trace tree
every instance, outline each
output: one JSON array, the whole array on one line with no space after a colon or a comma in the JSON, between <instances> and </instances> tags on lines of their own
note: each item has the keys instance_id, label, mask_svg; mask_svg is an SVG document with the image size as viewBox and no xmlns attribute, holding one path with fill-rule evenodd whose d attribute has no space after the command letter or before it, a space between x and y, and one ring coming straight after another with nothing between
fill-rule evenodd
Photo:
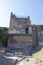
<instances>
[{"instance_id":1,"label":"tree","mask_svg":"<svg viewBox=\"0 0 43 65\"><path fill-rule=\"evenodd\" d=\"M40 26L43 31L43 25L40 25Z\"/></svg>"},{"instance_id":2,"label":"tree","mask_svg":"<svg viewBox=\"0 0 43 65\"><path fill-rule=\"evenodd\" d=\"M9 28L4 27L0 27L0 46L3 45L3 47L7 38L8 40L8 35L4 34L8 29Z\"/></svg>"}]
</instances>

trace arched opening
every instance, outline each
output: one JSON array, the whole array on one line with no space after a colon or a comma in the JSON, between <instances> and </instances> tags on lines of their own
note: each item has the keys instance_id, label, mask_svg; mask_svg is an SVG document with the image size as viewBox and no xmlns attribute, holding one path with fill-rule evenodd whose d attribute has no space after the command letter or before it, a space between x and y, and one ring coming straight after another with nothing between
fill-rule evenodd
<instances>
[{"instance_id":1,"label":"arched opening","mask_svg":"<svg viewBox=\"0 0 43 65\"><path fill-rule=\"evenodd\" d=\"M25 28L25 33L28 34L28 28Z\"/></svg>"}]
</instances>

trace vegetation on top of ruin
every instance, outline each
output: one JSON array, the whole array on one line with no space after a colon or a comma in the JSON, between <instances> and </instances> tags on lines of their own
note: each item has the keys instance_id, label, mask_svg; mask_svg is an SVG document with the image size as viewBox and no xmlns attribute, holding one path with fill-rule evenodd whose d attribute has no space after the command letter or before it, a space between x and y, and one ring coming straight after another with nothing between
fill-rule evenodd
<instances>
[{"instance_id":1,"label":"vegetation on top of ruin","mask_svg":"<svg viewBox=\"0 0 43 65\"><path fill-rule=\"evenodd\" d=\"M43 25L38 25L40 26L43 31ZM31 25L34 26L39 26L35 24L34 24Z\"/></svg>"},{"instance_id":2,"label":"vegetation on top of ruin","mask_svg":"<svg viewBox=\"0 0 43 65\"><path fill-rule=\"evenodd\" d=\"M40 25L40 26L43 31L43 25Z\"/></svg>"}]
</instances>

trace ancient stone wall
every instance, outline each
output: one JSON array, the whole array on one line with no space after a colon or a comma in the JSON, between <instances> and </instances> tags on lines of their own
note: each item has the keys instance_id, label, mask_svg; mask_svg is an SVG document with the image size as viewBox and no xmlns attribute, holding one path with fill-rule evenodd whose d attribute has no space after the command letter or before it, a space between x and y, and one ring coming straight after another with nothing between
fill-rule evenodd
<instances>
[{"instance_id":1,"label":"ancient stone wall","mask_svg":"<svg viewBox=\"0 0 43 65\"><path fill-rule=\"evenodd\" d=\"M13 35L15 36L9 36L9 44L11 45L20 46L18 45L22 46L25 45L23 46L28 45L26 46L31 45L35 45L33 43L32 36L26 35L24 36L23 34L22 36L16 35L17 36Z\"/></svg>"}]
</instances>

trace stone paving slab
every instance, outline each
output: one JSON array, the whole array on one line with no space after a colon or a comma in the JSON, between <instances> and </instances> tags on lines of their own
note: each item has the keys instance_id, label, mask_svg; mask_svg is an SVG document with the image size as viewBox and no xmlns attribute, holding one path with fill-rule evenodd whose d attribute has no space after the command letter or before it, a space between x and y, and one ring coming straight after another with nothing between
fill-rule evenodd
<instances>
[{"instance_id":1,"label":"stone paving slab","mask_svg":"<svg viewBox=\"0 0 43 65\"><path fill-rule=\"evenodd\" d=\"M13 60L9 59L5 57L1 54L0 55L0 65L14 65ZM14 62L15 62L15 61L14 60Z\"/></svg>"}]
</instances>

